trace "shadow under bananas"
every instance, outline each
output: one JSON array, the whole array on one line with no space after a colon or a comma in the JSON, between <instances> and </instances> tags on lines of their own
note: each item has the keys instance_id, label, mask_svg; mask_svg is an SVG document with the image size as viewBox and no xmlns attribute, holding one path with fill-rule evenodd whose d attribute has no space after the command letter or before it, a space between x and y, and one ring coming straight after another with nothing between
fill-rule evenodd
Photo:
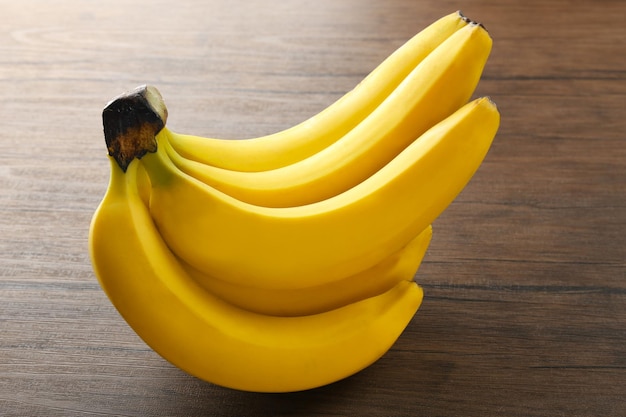
<instances>
[{"instance_id":1,"label":"shadow under bananas","mask_svg":"<svg viewBox=\"0 0 626 417\"><path fill-rule=\"evenodd\" d=\"M273 417L290 416L339 415L353 415L358 400L354 394L366 390L372 381L380 380L374 375L377 370L369 368L343 380L321 387L304 391L285 393L258 393L238 391L217 386L197 380L193 383L194 387L186 388L196 390L197 399L191 410L188 403L180 407L186 410L185 415L219 416Z\"/></svg>"},{"instance_id":2,"label":"shadow under bananas","mask_svg":"<svg viewBox=\"0 0 626 417\"><path fill-rule=\"evenodd\" d=\"M326 386L307 391L284 394L258 395L243 399L238 398L246 403L253 416L353 416L368 417L416 415L412 412L419 409L420 397L431 395L415 386L416 379L431 380L433 387L442 385L435 380L447 381L447 376L441 380L441 372L447 375L449 370L447 364L426 362L415 364L415 352L405 351L394 355L405 359L393 361L393 365L383 360L348 378ZM413 364L403 360L413 356Z\"/></svg>"},{"instance_id":3,"label":"shadow under bananas","mask_svg":"<svg viewBox=\"0 0 626 417\"><path fill-rule=\"evenodd\" d=\"M421 354L420 349L410 345L411 341L418 340L420 332L419 328L409 328L406 332L415 333L407 338L401 338L395 348L387 353L382 359L356 374L332 384L305 391L286 393L255 393L239 391L221 387L185 375L183 387L176 388L185 394L173 397L169 400L180 403L169 405L183 416L228 416L263 417L300 416L385 416L406 415L407 410L419 410L420 399L438 395L454 371L454 365L445 361L428 359Z\"/></svg>"}]
</instances>

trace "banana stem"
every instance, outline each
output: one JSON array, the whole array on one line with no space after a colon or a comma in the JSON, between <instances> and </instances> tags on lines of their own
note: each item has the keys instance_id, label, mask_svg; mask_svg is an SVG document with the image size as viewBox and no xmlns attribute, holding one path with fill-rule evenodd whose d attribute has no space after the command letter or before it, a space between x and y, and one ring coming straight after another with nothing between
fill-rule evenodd
<instances>
[{"instance_id":1,"label":"banana stem","mask_svg":"<svg viewBox=\"0 0 626 417\"><path fill-rule=\"evenodd\" d=\"M166 124L167 116L167 109L159 91L153 86L142 85L111 100L105 107L102 114L105 140L109 155L114 158L117 163L124 172L133 159L140 158L149 152L156 152L157 148L156 136Z\"/></svg>"}]
</instances>

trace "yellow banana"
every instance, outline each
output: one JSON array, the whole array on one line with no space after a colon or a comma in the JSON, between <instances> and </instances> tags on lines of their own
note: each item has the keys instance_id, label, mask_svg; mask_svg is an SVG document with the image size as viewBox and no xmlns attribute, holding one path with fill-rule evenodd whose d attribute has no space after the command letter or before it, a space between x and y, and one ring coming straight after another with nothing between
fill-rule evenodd
<instances>
[{"instance_id":1,"label":"yellow banana","mask_svg":"<svg viewBox=\"0 0 626 417\"><path fill-rule=\"evenodd\" d=\"M270 207L289 207L313 203L336 195L359 183L377 171L431 126L445 118L469 100L479 80L491 48L491 38L481 25L470 24L454 33L425 58L407 77L375 110L343 137L311 156L282 168L259 172L243 172L224 169L184 158L171 150L170 158L182 171L223 192L248 203ZM163 139L175 144L177 135L165 127L159 134Z\"/></svg>"},{"instance_id":2,"label":"yellow banana","mask_svg":"<svg viewBox=\"0 0 626 417\"><path fill-rule=\"evenodd\" d=\"M281 316L299 316L315 314L330 310L384 293L400 282L412 280L425 254L432 236L432 227L429 226L405 247L376 265L364 271L338 281L306 288L292 289L270 289L237 285L205 275L186 264L182 263L189 275L210 292L235 306L262 314Z\"/></svg>"},{"instance_id":3,"label":"yellow banana","mask_svg":"<svg viewBox=\"0 0 626 417\"><path fill-rule=\"evenodd\" d=\"M136 159L130 162L126 174L111 157L111 176L109 188L92 221L89 238L92 262L100 284L114 305L126 321L148 345L164 358L185 371L201 379L233 389L262 392L280 392L304 390L328 384L358 372L383 356L401 334L422 302L422 291L415 282L403 281L381 295L319 314L299 317L278 317L261 315L232 306L206 291L187 275L161 238L139 193L136 176L138 164Z\"/></svg>"},{"instance_id":4,"label":"yellow banana","mask_svg":"<svg viewBox=\"0 0 626 417\"><path fill-rule=\"evenodd\" d=\"M242 171L259 171L275 169L304 159L323 149L343 136L375 109L382 101L386 99L410 72L441 43L456 31L466 26L470 21L458 12L441 18L423 30L394 52L353 89L337 101L313 117L289 129L270 135L252 139L232 140L205 138L188 135L175 135L172 139L172 143L176 150L187 158L226 169Z\"/></svg>"},{"instance_id":5,"label":"yellow banana","mask_svg":"<svg viewBox=\"0 0 626 417\"><path fill-rule=\"evenodd\" d=\"M202 273L240 285L279 289L308 287L338 280L357 273L373 266L400 249L435 220L464 187L482 162L498 129L500 117L495 104L487 98L480 98L467 104L429 130L380 170L356 186L334 197L309 205L285 208L269 208L247 204L216 190L179 170L170 160L165 149L167 142L159 142L155 153L147 153L140 160L151 182L150 212L162 236L174 253Z\"/></svg>"}]
</instances>

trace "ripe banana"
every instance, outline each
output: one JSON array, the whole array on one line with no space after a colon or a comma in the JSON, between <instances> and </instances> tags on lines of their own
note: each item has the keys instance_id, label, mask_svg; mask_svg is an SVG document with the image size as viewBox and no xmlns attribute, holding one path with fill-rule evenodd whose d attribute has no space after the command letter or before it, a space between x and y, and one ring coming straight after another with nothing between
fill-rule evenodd
<instances>
[{"instance_id":1,"label":"ripe banana","mask_svg":"<svg viewBox=\"0 0 626 417\"><path fill-rule=\"evenodd\" d=\"M103 111L104 130L112 171L107 191L92 220L89 236L90 257L101 286L122 316L145 342L168 361L196 377L233 389L262 392L300 391L331 383L360 371L384 355L402 333L422 302L422 289L412 280L433 235L431 224L464 188L486 156L500 123L500 114L491 99L481 97L466 104L475 88L491 48L491 39L483 27L455 13L439 20L394 53L353 90L324 111L293 128L260 138L234 141L178 135L166 128L167 109L155 87L143 87L109 103Z\"/></svg>"},{"instance_id":2,"label":"ripe banana","mask_svg":"<svg viewBox=\"0 0 626 417\"><path fill-rule=\"evenodd\" d=\"M477 85L491 49L492 40L482 25L470 24L453 34L424 59L384 101L363 120L341 138L313 155L292 164L273 170L258 172L240 172L216 167L185 158L176 153L173 145L169 146L170 158L184 172L219 190L244 202L267 207L289 207L313 203L336 195L356 185L377 171L429 128L449 115L468 101ZM165 128L160 133L163 142L177 143L177 134Z\"/></svg>"},{"instance_id":3,"label":"ripe banana","mask_svg":"<svg viewBox=\"0 0 626 417\"><path fill-rule=\"evenodd\" d=\"M442 18L427 27L394 52L353 89L337 101L313 117L289 129L270 135L252 139L232 140L205 138L188 135L176 135L172 137L172 145L183 156L209 165L237 171L261 171L279 168L296 162L315 154L343 136L358 124L383 102L412 70L440 44L458 30L468 25L471 22L458 11Z\"/></svg>"},{"instance_id":4,"label":"ripe banana","mask_svg":"<svg viewBox=\"0 0 626 417\"><path fill-rule=\"evenodd\" d=\"M262 314L280 316L299 316L315 314L327 311L384 293L400 282L412 280L428 248L432 235L432 227L429 226L405 247L376 265L364 271L338 281L306 288L292 289L270 289L236 285L218 278L210 277L181 262L191 278L195 279L198 284L220 298L238 307Z\"/></svg>"},{"instance_id":5,"label":"ripe banana","mask_svg":"<svg viewBox=\"0 0 626 417\"><path fill-rule=\"evenodd\" d=\"M209 293L188 276L161 238L140 195L136 177L139 160L130 161L126 173L111 157L111 176L108 190L92 221L89 237L91 259L100 284L118 311L143 340L160 355L183 370L201 379L233 389L261 392L280 392L304 390L328 384L358 372L383 356L401 334L421 304L423 293L415 282L402 281L383 294L323 313L299 317L279 317L256 314L230 305Z\"/></svg>"},{"instance_id":6,"label":"ripe banana","mask_svg":"<svg viewBox=\"0 0 626 417\"><path fill-rule=\"evenodd\" d=\"M225 194L184 173L173 164L166 151L167 142L158 141L156 153L147 152L140 160L151 182L150 212L164 240L175 254L202 273L239 285L277 289L309 287L339 280L372 267L403 247L437 218L469 181L483 160L498 129L500 117L495 104L486 97L470 102L430 129L377 172L356 186L334 197L309 205L285 208L269 208L247 204Z\"/></svg>"}]
</instances>

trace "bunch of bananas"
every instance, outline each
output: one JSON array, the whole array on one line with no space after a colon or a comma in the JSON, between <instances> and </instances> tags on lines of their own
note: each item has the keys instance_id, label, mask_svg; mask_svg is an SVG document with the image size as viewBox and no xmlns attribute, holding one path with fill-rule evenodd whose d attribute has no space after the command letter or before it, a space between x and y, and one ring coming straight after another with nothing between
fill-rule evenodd
<instances>
[{"instance_id":1,"label":"bunch of bananas","mask_svg":"<svg viewBox=\"0 0 626 417\"><path fill-rule=\"evenodd\" d=\"M203 138L175 133L166 128L167 108L155 87L143 86L113 99L103 110L104 132L111 164L110 185L92 220L89 239L91 259L100 284L116 308L140 337L160 355L194 376L233 389L262 392L298 391L328 384L358 372L384 355L404 330L421 304L423 292L413 279L432 237L431 224L469 181L487 153L499 125L499 112L488 98L471 99L491 49L491 38L483 27L457 12L439 19L398 49L351 91L317 115L289 129L268 136L242 140Z\"/></svg>"}]
</instances>

